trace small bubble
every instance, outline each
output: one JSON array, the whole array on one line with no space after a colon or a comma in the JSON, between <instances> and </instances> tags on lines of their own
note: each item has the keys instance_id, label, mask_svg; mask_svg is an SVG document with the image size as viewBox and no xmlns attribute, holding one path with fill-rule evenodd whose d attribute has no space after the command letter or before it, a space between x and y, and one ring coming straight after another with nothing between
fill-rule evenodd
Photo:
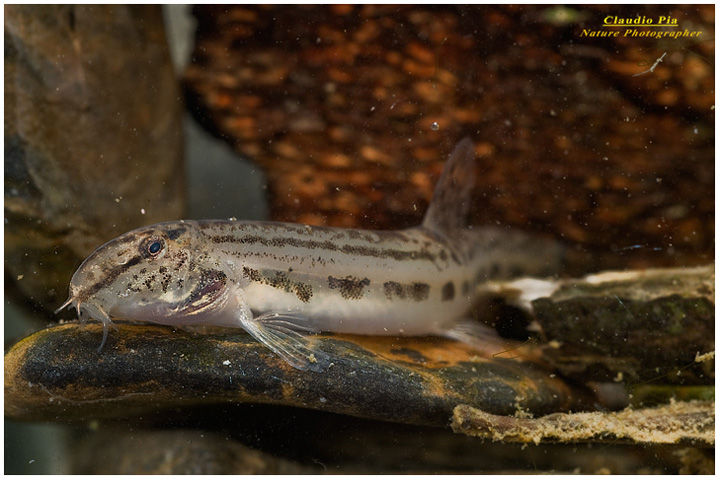
<instances>
[{"instance_id":1,"label":"small bubble","mask_svg":"<svg viewBox=\"0 0 720 480\"><path fill-rule=\"evenodd\" d=\"M438 131L439 129L440 128L438 123L437 122L433 122L431 125L431 129L434 131Z\"/></svg>"},{"instance_id":2,"label":"small bubble","mask_svg":"<svg viewBox=\"0 0 720 480\"><path fill-rule=\"evenodd\" d=\"M144 208L141 208L140 213L143 215L145 215L146 212Z\"/></svg>"}]
</instances>

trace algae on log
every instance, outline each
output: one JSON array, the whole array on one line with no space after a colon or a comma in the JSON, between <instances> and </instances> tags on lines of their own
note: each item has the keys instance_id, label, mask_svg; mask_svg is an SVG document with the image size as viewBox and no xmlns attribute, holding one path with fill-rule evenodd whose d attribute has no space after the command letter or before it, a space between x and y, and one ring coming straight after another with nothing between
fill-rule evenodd
<instances>
[{"instance_id":1,"label":"algae on log","mask_svg":"<svg viewBox=\"0 0 720 480\"><path fill-rule=\"evenodd\" d=\"M454 411L452 427L455 432L490 439L494 441L529 443L553 442L570 443L593 441L651 444L678 444L708 447L714 446L714 428L714 402L677 402L653 408L629 409L619 412L558 413L538 418L521 418L493 415L466 405L459 405Z\"/></svg>"},{"instance_id":2,"label":"algae on log","mask_svg":"<svg viewBox=\"0 0 720 480\"><path fill-rule=\"evenodd\" d=\"M701 267L601 273L578 280L563 280L551 295L531 301L532 308L548 344L544 351L546 359L564 376L583 381L650 382L663 384L706 385L714 383L714 362L695 361L697 357L714 351L715 326L714 303L714 265Z\"/></svg>"}]
</instances>

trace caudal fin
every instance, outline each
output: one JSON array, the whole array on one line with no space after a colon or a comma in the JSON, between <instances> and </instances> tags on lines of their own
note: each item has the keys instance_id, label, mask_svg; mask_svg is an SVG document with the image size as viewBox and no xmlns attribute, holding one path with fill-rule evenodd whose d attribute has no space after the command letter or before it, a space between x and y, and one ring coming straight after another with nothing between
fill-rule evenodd
<instances>
[{"instance_id":1,"label":"caudal fin","mask_svg":"<svg viewBox=\"0 0 720 480\"><path fill-rule=\"evenodd\" d=\"M472 191L475 184L475 164L474 145L469 137L465 137L457 144L444 168L440 178L436 186L433 198L422 224L424 228L446 235L463 228L467 227L467 217L471 202Z\"/></svg>"}]
</instances>

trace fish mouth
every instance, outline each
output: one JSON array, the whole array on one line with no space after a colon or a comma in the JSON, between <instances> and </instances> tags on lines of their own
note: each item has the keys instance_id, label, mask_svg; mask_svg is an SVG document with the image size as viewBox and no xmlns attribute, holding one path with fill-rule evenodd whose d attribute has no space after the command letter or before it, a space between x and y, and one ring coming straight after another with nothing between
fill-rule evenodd
<instances>
[{"instance_id":1,"label":"fish mouth","mask_svg":"<svg viewBox=\"0 0 720 480\"><path fill-rule=\"evenodd\" d=\"M97 350L99 353L105 345L108 335L109 326L112 325L112 321L109 316L100 306L90 303L81 301L75 296L71 295L54 313L56 314L66 308L76 308L78 319L83 326L90 319L94 319L100 321L103 325L103 336L102 341Z\"/></svg>"}]
</instances>

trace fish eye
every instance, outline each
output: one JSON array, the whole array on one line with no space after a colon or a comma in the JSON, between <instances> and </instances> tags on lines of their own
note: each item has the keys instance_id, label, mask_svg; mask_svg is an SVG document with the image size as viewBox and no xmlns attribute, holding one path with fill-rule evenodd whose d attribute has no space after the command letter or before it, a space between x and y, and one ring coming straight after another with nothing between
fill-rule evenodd
<instances>
[{"instance_id":1,"label":"fish eye","mask_svg":"<svg viewBox=\"0 0 720 480\"><path fill-rule=\"evenodd\" d=\"M161 254L165 247L165 243L163 239L155 235L146 238L141 244L139 249L142 256L146 258L157 258Z\"/></svg>"},{"instance_id":2,"label":"fish eye","mask_svg":"<svg viewBox=\"0 0 720 480\"><path fill-rule=\"evenodd\" d=\"M158 241L157 241L153 243L148 247L148 252L152 254L156 254L161 248L162 246L160 242Z\"/></svg>"}]
</instances>

